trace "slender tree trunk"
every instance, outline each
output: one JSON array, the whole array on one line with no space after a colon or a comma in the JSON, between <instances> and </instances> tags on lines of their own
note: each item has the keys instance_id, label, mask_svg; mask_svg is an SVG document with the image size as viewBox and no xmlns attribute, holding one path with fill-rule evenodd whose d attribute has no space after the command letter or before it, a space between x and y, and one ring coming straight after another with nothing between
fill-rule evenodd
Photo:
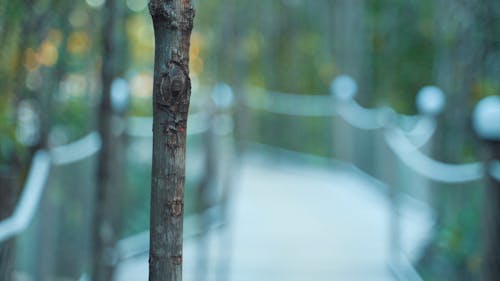
<instances>
[{"instance_id":1,"label":"slender tree trunk","mask_svg":"<svg viewBox=\"0 0 500 281\"><path fill-rule=\"evenodd\" d=\"M214 118L216 113L214 109L209 118L209 130L204 134L205 156L205 164L204 162L205 170L202 180L199 186L198 204L198 212L200 216L200 224L201 234L198 243L198 262L196 272L197 280L199 281L208 280L208 261L210 253L209 248L209 240L210 236L209 231L209 227L211 222L209 217L205 213L214 203L212 199L214 190L217 172L217 167L216 154L214 150Z\"/></svg>"},{"instance_id":2,"label":"slender tree trunk","mask_svg":"<svg viewBox=\"0 0 500 281\"><path fill-rule=\"evenodd\" d=\"M483 258L482 279L480 280L489 281L500 280L500 209L500 182L491 176L488 179L488 185L485 191L485 195L484 199L483 232L484 241L483 246ZM489 143L490 157L488 160L486 167L488 172L492 167L495 161L500 161L500 142L497 141Z\"/></svg>"},{"instance_id":3,"label":"slender tree trunk","mask_svg":"<svg viewBox=\"0 0 500 281\"><path fill-rule=\"evenodd\" d=\"M16 176L16 173L12 173L12 169L8 169L8 171L4 171L0 170L0 221L12 215L15 206L18 190L18 184ZM14 261L14 239L10 239L6 241L0 242L0 280L11 281L13 277Z\"/></svg>"},{"instance_id":4,"label":"slender tree trunk","mask_svg":"<svg viewBox=\"0 0 500 281\"><path fill-rule=\"evenodd\" d=\"M14 46L18 49L14 59L13 69L2 72L2 78L0 84L4 87L3 91L14 93L13 99L11 106L17 109L18 101L25 95L24 90L26 72L23 66L23 53L29 43L33 17L25 17L21 19L14 16L6 16L3 21L4 25L0 35L2 44L5 40L14 40L15 34L19 30L19 38L17 42ZM14 152L10 151L13 154L4 159L7 165L4 167L0 167L0 221L12 215L21 187L18 180L19 166L20 160ZM13 276L15 255L15 239L13 238L6 241L0 242L0 280L4 280L8 281L13 280ZM23 13L31 14L33 1L30 0L25 3L9 2L2 5L2 12L10 12L18 8L23 10ZM3 63L8 62L9 56L9 44L5 44L7 51L0 53L0 61ZM19 29L15 28L17 24L21 25ZM5 81L4 76L8 77Z\"/></svg>"},{"instance_id":5,"label":"slender tree trunk","mask_svg":"<svg viewBox=\"0 0 500 281\"><path fill-rule=\"evenodd\" d=\"M241 156L246 148L246 142L245 142L252 133L253 128L249 123L249 114L248 109L245 104L245 78L248 77L247 72L248 74L249 63L247 59L246 53L242 47L245 36L248 31L247 21L245 17L248 16L248 11L245 6L240 4L239 0L230 0L230 5L234 6L232 10L234 13L233 17L235 20L232 24L235 31L233 30L235 46L235 54L234 59L231 63L232 70L234 74L233 78L229 83L234 86L235 96L235 118L236 130L235 134L236 146L236 155Z\"/></svg>"},{"instance_id":6,"label":"slender tree trunk","mask_svg":"<svg viewBox=\"0 0 500 281\"><path fill-rule=\"evenodd\" d=\"M333 29L334 40L333 44L335 59L338 68L341 74L346 74L352 76L356 81L360 90L357 96L358 101L364 104L371 104L373 98L369 93L373 90L369 87L369 75L368 71L369 67L368 50L369 43L367 34L365 4L365 0L337 0L333 2L333 8L334 16L330 18L334 28Z\"/></svg>"},{"instance_id":7,"label":"slender tree trunk","mask_svg":"<svg viewBox=\"0 0 500 281\"><path fill-rule=\"evenodd\" d=\"M93 248L93 261L92 281L103 281L112 280L115 265L114 256L115 245L119 237L121 226L120 221L120 210L123 188L120 178L121 157L120 153L121 141L120 131L114 126L121 126L114 121L118 118L113 110L111 100L111 85L117 74L118 41L117 20L120 13L118 1L114 0L107 0L104 11L103 34L103 43L102 82L102 93L99 110L98 129L103 142L99 156L99 164L97 174L97 184L94 219Z\"/></svg>"},{"instance_id":8,"label":"slender tree trunk","mask_svg":"<svg viewBox=\"0 0 500 281\"><path fill-rule=\"evenodd\" d=\"M346 74L354 78L358 86L358 92L355 99L365 105L370 105L373 98L368 93L372 92L370 85L368 50L369 45L365 20L366 16L364 0L355 1L349 0L337 0L331 2L334 15L330 20L329 26L333 26L332 35L333 42L332 46L336 64L339 70L340 74ZM373 175L374 171L374 148L372 144L366 141L366 132L361 132L355 128L354 131L350 125L345 126L343 121L334 124L334 150L337 157L351 161L367 172Z\"/></svg>"},{"instance_id":9,"label":"slender tree trunk","mask_svg":"<svg viewBox=\"0 0 500 281\"><path fill-rule=\"evenodd\" d=\"M447 105L441 120L445 129L440 131L441 141L437 141L436 153L439 159L451 162L461 162L466 141L469 124L466 112L472 108L470 93L477 76L477 67L480 62L478 54L481 48L481 42L475 34L474 27L478 25L474 10L466 4L469 0L462 1L448 0L439 0L437 2L435 39L436 53L434 70L436 81L447 96ZM450 31L455 39L456 43L450 43ZM464 19L469 22L464 24Z\"/></svg>"},{"instance_id":10,"label":"slender tree trunk","mask_svg":"<svg viewBox=\"0 0 500 281\"><path fill-rule=\"evenodd\" d=\"M471 144L468 136L472 134L472 129L469 123L472 106L474 89L482 73L481 67L484 63L484 57L487 52L485 41L488 37L483 30L486 25L486 17L480 9L489 1L463 0L459 1L451 0L438 0L436 4L435 20L436 24L435 39L436 52L434 66L434 76L438 86L442 88L447 98L447 104L445 110L438 120L441 129L436 132L436 140L433 151L438 159L448 162L461 163L464 158L464 153ZM445 225L456 220L456 214L463 208L463 204L469 200L467 193L456 193L441 185L433 190L433 204L436 210L438 224Z\"/></svg>"},{"instance_id":11,"label":"slender tree trunk","mask_svg":"<svg viewBox=\"0 0 500 281\"><path fill-rule=\"evenodd\" d=\"M193 25L194 9L191 0L150 0L149 7L153 22L155 34L155 56L153 102L153 158L151 192L149 281L178 281L182 280L182 245L185 169L186 129L191 87L189 75L189 57L190 37Z\"/></svg>"}]
</instances>

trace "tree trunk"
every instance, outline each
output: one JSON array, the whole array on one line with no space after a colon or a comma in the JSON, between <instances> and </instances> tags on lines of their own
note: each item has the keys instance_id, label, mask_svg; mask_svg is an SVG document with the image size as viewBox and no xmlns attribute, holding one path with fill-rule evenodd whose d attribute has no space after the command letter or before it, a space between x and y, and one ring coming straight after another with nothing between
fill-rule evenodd
<instances>
[{"instance_id":1,"label":"tree trunk","mask_svg":"<svg viewBox=\"0 0 500 281\"><path fill-rule=\"evenodd\" d=\"M120 177L123 167L121 151L122 143L121 130L114 127L119 127L117 114L113 111L111 99L111 85L117 74L118 54L119 54L117 22L120 14L119 6L116 0L107 0L103 12L103 58L101 74L102 78L102 92L99 110L98 128L102 141L97 174L97 186L94 212L94 219L92 271L93 281L103 281L112 280L115 263L115 245L119 237L121 228L120 209L123 189L123 185Z\"/></svg>"},{"instance_id":2,"label":"tree trunk","mask_svg":"<svg viewBox=\"0 0 500 281\"><path fill-rule=\"evenodd\" d=\"M8 169L8 171L4 171L0 170L0 221L12 215L15 206L18 190L18 183L15 174L17 173L13 173L12 169ZM14 244L14 239L10 239L6 241L0 241L0 280L11 281L13 277L15 251Z\"/></svg>"},{"instance_id":3,"label":"tree trunk","mask_svg":"<svg viewBox=\"0 0 500 281\"><path fill-rule=\"evenodd\" d=\"M191 85L189 74L189 55L190 37L193 25L194 9L191 0L150 0L149 7L153 22L155 35L155 56L153 102L153 158L151 192L150 237L149 281L177 281L182 280L182 244L185 168L186 131Z\"/></svg>"},{"instance_id":4,"label":"tree trunk","mask_svg":"<svg viewBox=\"0 0 500 281\"><path fill-rule=\"evenodd\" d=\"M205 212L213 205L213 197L214 188L216 184L217 166L216 154L214 150L214 118L216 113L214 109L209 118L209 127L208 131L204 133L205 157L204 170L204 174L199 186L198 201L197 205L200 218L200 235L198 243L198 262L196 270L196 280L201 281L210 279L208 277L209 265L208 261L210 253L209 246L209 241L210 235L209 231L211 222L209 216L207 216Z\"/></svg>"},{"instance_id":5,"label":"tree trunk","mask_svg":"<svg viewBox=\"0 0 500 281\"><path fill-rule=\"evenodd\" d=\"M356 99L365 105L371 105L373 97L369 93L373 91L369 86L369 60L368 56L369 52L368 48L369 44L369 40L367 34L365 5L364 0L355 1L349 0L337 0L332 2L334 15L331 19L331 25L333 25L333 46L336 64L341 74L346 74L354 78L358 85L359 92Z\"/></svg>"},{"instance_id":6,"label":"tree trunk","mask_svg":"<svg viewBox=\"0 0 500 281\"><path fill-rule=\"evenodd\" d=\"M483 259L482 280L489 281L500 280L500 209L500 182L490 175L488 179L488 185L485 191L485 195L484 199L483 232L484 241L483 246ZM489 143L490 157L487 162L486 169L489 172L495 161L500 161L500 142L497 141Z\"/></svg>"},{"instance_id":7,"label":"tree trunk","mask_svg":"<svg viewBox=\"0 0 500 281\"><path fill-rule=\"evenodd\" d=\"M336 64L340 74L345 74L350 76L356 81L358 88L356 100L364 105L371 105L373 97L369 94L373 91L370 84L369 61L369 42L368 42L365 4L364 0L355 1L349 0L336 0L328 4L332 6L334 15L329 21L328 27L332 26L333 52ZM367 141L367 137L369 133L352 128L349 124L346 126L343 120L334 124L334 131L333 135L334 143L333 148L334 152L334 156L352 162L366 172L372 175L375 174L374 152L375 148L372 143Z\"/></svg>"},{"instance_id":8,"label":"tree trunk","mask_svg":"<svg viewBox=\"0 0 500 281\"><path fill-rule=\"evenodd\" d=\"M434 76L438 86L442 88L446 96L446 108L438 120L440 128L436 133L433 152L437 159L448 162L459 163L464 161L464 154L472 145L470 137L472 130L469 120L474 98L474 92L482 73L483 58L487 52L486 38L490 37L482 31L488 24L486 15L481 11L488 1L463 0L459 1L449 0L438 0L436 4L435 20L436 24L435 39L436 52L434 66ZM433 190L433 203L436 213L438 224L445 225L456 220L457 213L469 199L468 191L461 193L452 192L444 186L438 187Z\"/></svg>"}]
</instances>

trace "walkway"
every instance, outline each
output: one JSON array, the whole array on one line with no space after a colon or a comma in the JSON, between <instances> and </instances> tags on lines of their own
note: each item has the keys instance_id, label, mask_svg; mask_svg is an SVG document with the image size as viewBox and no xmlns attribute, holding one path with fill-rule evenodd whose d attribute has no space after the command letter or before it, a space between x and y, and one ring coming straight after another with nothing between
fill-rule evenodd
<instances>
[{"instance_id":1,"label":"walkway","mask_svg":"<svg viewBox=\"0 0 500 281\"><path fill-rule=\"evenodd\" d=\"M375 281L394 280L387 266L389 254L389 205L383 187L354 169L344 165L308 166L278 161L258 155L246 156L241 164L237 189L234 195L230 229L232 236L224 234L223 230L213 230L210 241L210 247L215 253L224 249L232 255L223 263L228 266L228 281L268 281L275 280L298 281L310 280ZM402 212L402 226L407 234L404 239L406 248L410 252L422 242L430 228L429 214L421 209L406 207ZM147 255L123 262L117 272L116 281L136 281L147 280ZM184 255L184 280L195 280L195 270L197 262L197 240L186 240ZM211 264L209 280L222 279L214 277L217 266ZM220 237L233 237L231 241Z\"/></svg>"}]
</instances>

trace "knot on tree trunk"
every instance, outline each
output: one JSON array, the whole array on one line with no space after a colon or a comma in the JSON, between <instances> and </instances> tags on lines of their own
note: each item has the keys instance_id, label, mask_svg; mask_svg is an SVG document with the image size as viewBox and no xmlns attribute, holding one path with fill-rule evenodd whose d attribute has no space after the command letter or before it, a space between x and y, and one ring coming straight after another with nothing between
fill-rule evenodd
<instances>
[{"instance_id":1,"label":"knot on tree trunk","mask_svg":"<svg viewBox=\"0 0 500 281\"><path fill-rule=\"evenodd\" d=\"M172 60L167 63L167 69L161 76L159 96L157 98L158 103L165 106L171 107L179 104L183 100L185 99L188 92L188 88L190 85L190 81L189 77L188 72L182 64L174 60Z\"/></svg>"},{"instance_id":2,"label":"knot on tree trunk","mask_svg":"<svg viewBox=\"0 0 500 281\"><path fill-rule=\"evenodd\" d=\"M185 92L188 77L187 76L182 69L179 63L169 62L167 70L162 76L161 81L161 94L160 101L167 105L174 103L180 97L181 93Z\"/></svg>"},{"instance_id":3,"label":"knot on tree trunk","mask_svg":"<svg viewBox=\"0 0 500 281\"><path fill-rule=\"evenodd\" d=\"M162 18L168 23L169 23L170 28L174 29L178 28L177 20L178 16L173 6L173 4L171 0L162 1L160 0L151 0L148 5L150 13L153 18Z\"/></svg>"}]
</instances>

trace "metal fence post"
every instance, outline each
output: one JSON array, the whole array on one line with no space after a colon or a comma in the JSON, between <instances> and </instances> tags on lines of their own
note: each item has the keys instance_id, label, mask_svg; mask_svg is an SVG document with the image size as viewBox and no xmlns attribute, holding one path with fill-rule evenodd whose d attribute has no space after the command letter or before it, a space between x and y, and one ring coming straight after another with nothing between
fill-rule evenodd
<instances>
[{"instance_id":1,"label":"metal fence post","mask_svg":"<svg viewBox=\"0 0 500 281\"><path fill-rule=\"evenodd\" d=\"M404 252L402 237L403 236L400 218L401 212L401 198L404 186L408 184L408 179L398 164L393 168L392 172L397 174L392 176L394 183L390 185L389 197L391 209L390 224L390 265L398 278L409 278L404 274L409 274L407 271L407 259ZM435 122L436 116L442 113L446 103L444 93L438 87L432 86L426 86L419 91L416 97L416 106L420 116L428 122ZM390 130L397 126L394 122L395 120L394 116L389 115L385 117L386 121L385 130ZM415 281L420 279L411 279Z\"/></svg>"},{"instance_id":2,"label":"metal fence post","mask_svg":"<svg viewBox=\"0 0 500 281\"><path fill-rule=\"evenodd\" d=\"M334 115L333 120L332 153L332 157L338 159L349 162L355 163L354 149L353 145L354 139L354 131L351 126L339 117L339 115ZM334 109L337 113L341 107L347 107L350 101L352 101L356 95L357 89L357 84L350 76L342 75L337 77L331 82L330 89L330 93L334 100Z\"/></svg>"}]
</instances>

